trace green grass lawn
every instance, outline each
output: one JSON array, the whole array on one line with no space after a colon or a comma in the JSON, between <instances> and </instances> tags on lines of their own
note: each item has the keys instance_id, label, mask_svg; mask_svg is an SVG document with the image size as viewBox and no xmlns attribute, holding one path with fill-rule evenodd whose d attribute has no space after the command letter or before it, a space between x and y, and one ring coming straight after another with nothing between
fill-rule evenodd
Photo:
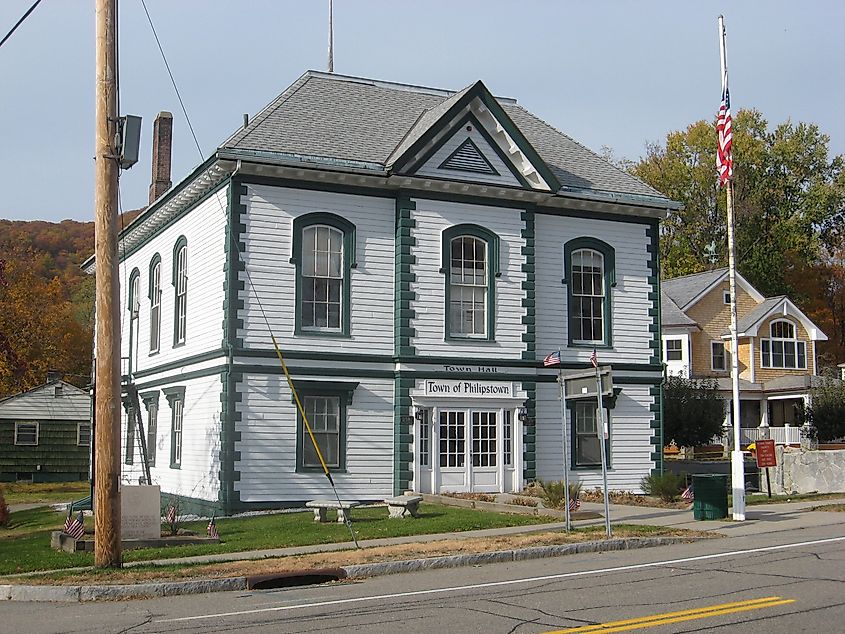
<instances>
[{"instance_id":1,"label":"green grass lawn","mask_svg":"<svg viewBox=\"0 0 845 634\"><path fill-rule=\"evenodd\" d=\"M217 519L217 525L222 543L214 544L124 551L124 561L128 562L206 554L256 550L351 541L347 526L336 522L320 524L313 521L313 512L306 512ZM456 532L479 529L542 524L556 521L554 518L486 512L470 509L422 503L418 519L388 519L385 507L355 509L353 525L358 540L388 537ZM50 570L94 564L91 553L68 554L50 549L50 531L61 528L65 516L46 507L11 513L11 527L0 530L0 575L39 570ZM207 521L182 523L182 528L205 535ZM92 521L90 517L85 519L87 528L91 531Z\"/></svg>"},{"instance_id":2,"label":"green grass lawn","mask_svg":"<svg viewBox=\"0 0 845 634\"><path fill-rule=\"evenodd\" d=\"M0 488L8 504L31 503L40 503L49 504L75 501L90 494L90 484L86 481L78 481L74 482L40 483L0 483Z\"/></svg>"}]
</instances>

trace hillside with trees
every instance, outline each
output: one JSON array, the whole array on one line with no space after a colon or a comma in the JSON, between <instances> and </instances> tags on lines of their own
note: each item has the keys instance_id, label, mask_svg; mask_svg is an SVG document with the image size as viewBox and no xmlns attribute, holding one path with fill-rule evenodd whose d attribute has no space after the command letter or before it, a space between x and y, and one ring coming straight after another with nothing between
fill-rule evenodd
<instances>
[{"instance_id":1,"label":"hillside with trees","mask_svg":"<svg viewBox=\"0 0 845 634\"><path fill-rule=\"evenodd\" d=\"M0 398L26 390L45 382L48 370L57 370L68 381L82 387L90 382L94 318L94 278L85 274L80 267L81 263L93 254L94 246L94 223L69 220L59 222L0 220L0 354ZM124 215L122 222L127 225L139 212L135 211Z\"/></svg>"}]
</instances>

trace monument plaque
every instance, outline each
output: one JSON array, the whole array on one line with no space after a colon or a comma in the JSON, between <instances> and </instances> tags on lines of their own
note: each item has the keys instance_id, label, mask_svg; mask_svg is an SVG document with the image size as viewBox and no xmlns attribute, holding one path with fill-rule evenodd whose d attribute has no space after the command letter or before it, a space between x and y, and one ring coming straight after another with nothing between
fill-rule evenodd
<instances>
[{"instance_id":1,"label":"monument plaque","mask_svg":"<svg viewBox=\"0 0 845 634\"><path fill-rule=\"evenodd\" d=\"M120 491L121 499L121 539L157 539L161 537L161 519L160 486L143 485L139 486L131 485L121 485Z\"/></svg>"}]
</instances>

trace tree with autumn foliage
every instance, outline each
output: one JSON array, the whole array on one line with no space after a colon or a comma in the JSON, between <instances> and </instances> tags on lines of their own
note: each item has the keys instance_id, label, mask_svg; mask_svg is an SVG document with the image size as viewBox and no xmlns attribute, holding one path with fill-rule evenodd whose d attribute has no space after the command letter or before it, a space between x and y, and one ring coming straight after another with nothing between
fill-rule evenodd
<instances>
[{"instance_id":1,"label":"tree with autumn foliage","mask_svg":"<svg viewBox=\"0 0 845 634\"><path fill-rule=\"evenodd\" d=\"M79 319L80 308L72 302L68 285L58 276L48 280L38 275L38 262L32 251L16 250L6 253L0 261L0 373L0 397L26 390L44 382L49 369L57 369L71 382L83 385L87 383L90 372L92 345L92 325Z\"/></svg>"},{"instance_id":2,"label":"tree with autumn foliage","mask_svg":"<svg viewBox=\"0 0 845 634\"><path fill-rule=\"evenodd\" d=\"M755 110L740 110L733 119L734 196L737 268L764 296L787 294L831 337L826 348L829 364L845 358L845 329L843 261L845 254L845 157L829 155L829 138L814 124L785 122L771 128L761 113ZM702 120L667 135L665 142L649 144L644 158L628 166L629 171L669 197L684 204L682 209L671 211L662 225L660 250L661 272L665 279L728 265L725 191L718 188L715 167L716 135L714 122Z\"/></svg>"}]
</instances>

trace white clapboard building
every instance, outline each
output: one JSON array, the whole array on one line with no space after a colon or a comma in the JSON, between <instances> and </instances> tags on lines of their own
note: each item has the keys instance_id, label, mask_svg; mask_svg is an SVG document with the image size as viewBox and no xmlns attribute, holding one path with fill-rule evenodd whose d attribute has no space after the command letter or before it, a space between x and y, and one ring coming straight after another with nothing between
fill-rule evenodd
<instances>
[{"instance_id":1,"label":"white clapboard building","mask_svg":"<svg viewBox=\"0 0 845 634\"><path fill-rule=\"evenodd\" d=\"M572 478L590 488L602 483L595 398L568 398L562 424L556 367L544 367L544 356L560 349L564 373L589 370L592 351L613 371L613 396L607 399L609 488L637 491L642 477L662 467L658 222L673 202L575 142L511 99L494 97L480 81L458 92L308 71L226 141L190 175L160 197L120 233L123 356L127 381L137 389L154 484L200 510L222 513L296 504L331 493L296 409L270 338L273 333L284 356L342 499L375 500L401 492L510 492L536 479L563 478L563 433L567 434ZM142 475L138 430L123 417L123 481L136 482Z\"/></svg>"}]
</instances>

